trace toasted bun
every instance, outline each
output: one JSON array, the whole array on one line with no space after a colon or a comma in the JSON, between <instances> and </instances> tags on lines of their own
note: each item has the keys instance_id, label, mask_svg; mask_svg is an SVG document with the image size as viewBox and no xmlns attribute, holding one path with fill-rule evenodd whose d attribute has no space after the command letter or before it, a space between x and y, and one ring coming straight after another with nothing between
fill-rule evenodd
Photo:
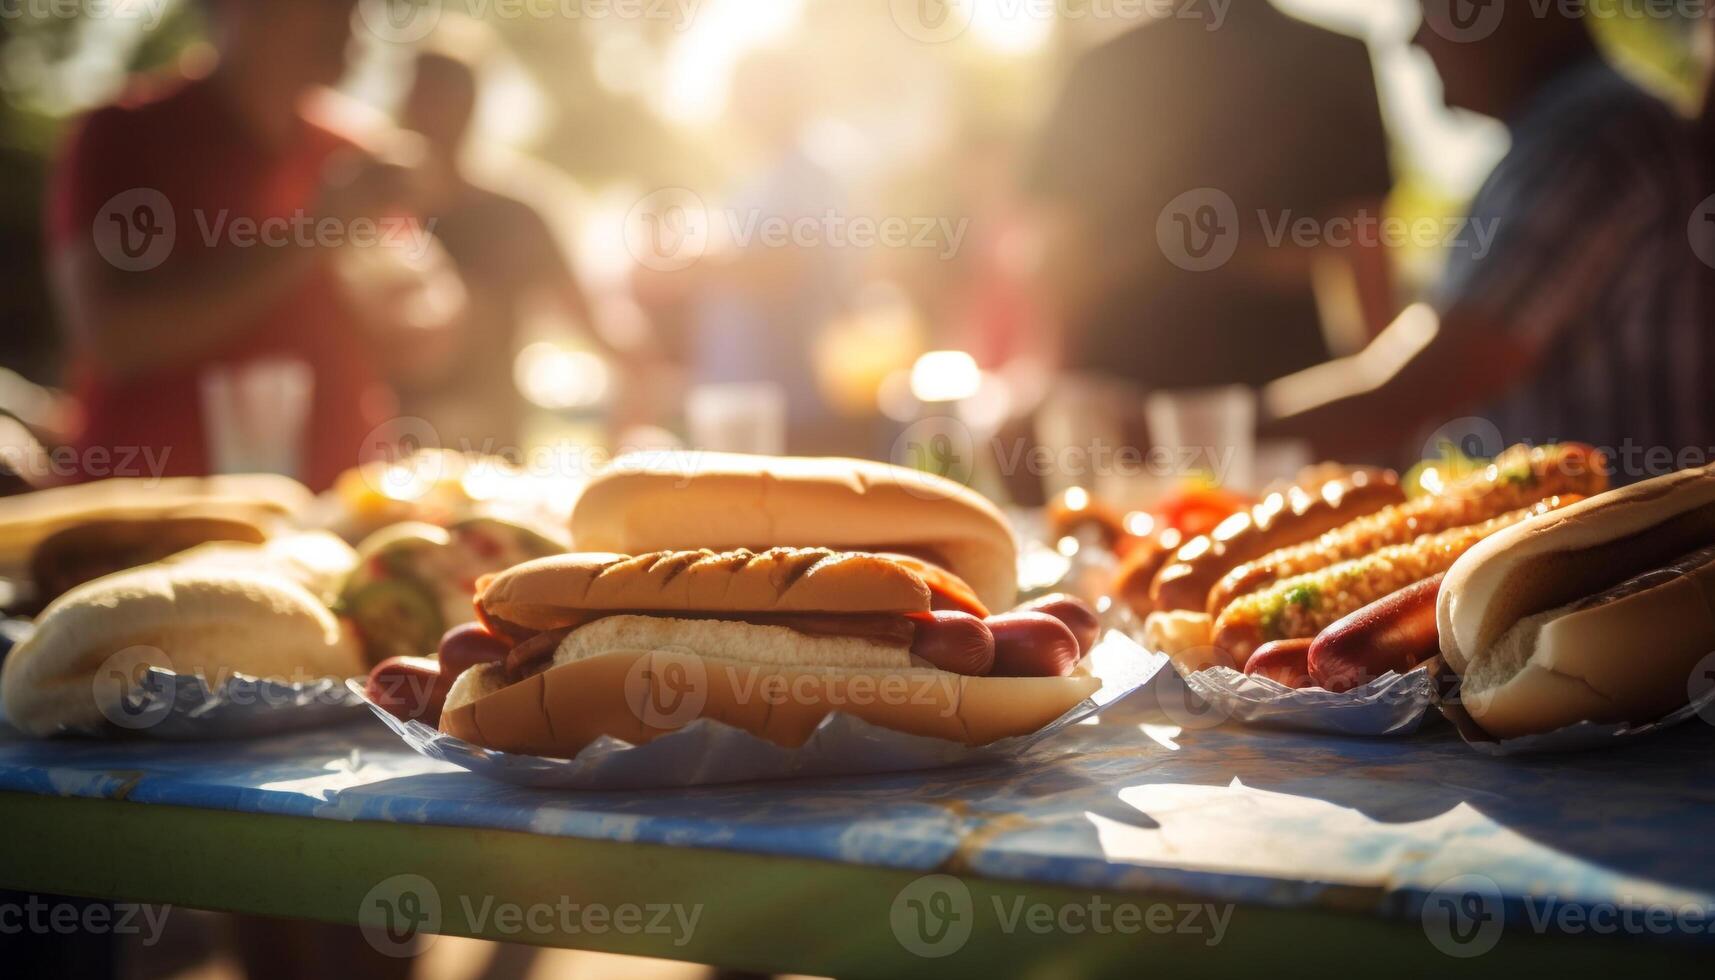
<instances>
[{"instance_id":1,"label":"toasted bun","mask_svg":"<svg viewBox=\"0 0 1715 980\"><path fill-rule=\"evenodd\" d=\"M21 575L40 542L68 527L100 520L143 520L168 516L196 516L237 520L267 528L291 521L311 508L315 498L304 486L288 478L268 475L248 475L199 478L117 479L63 487L0 499L0 575Z\"/></svg>"},{"instance_id":2,"label":"toasted bun","mask_svg":"<svg viewBox=\"0 0 1715 980\"><path fill-rule=\"evenodd\" d=\"M526 563L486 580L479 589L477 604L483 616L537 631L581 623L589 612L634 611L766 613L910 613L930 610L930 593L924 581L903 565L870 555L837 552L816 548L780 548L760 553L741 550L720 554L710 551L661 552L630 557L608 554L567 554Z\"/></svg>"},{"instance_id":3,"label":"toasted bun","mask_svg":"<svg viewBox=\"0 0 1715 980\"><path fill-rule=\"evenodd\" d=\"M1100 683L1093 678L974 678L910 664L907 652L846 639L805 637L783 628L730 622L611 616L571 633L560 649L553 668L509 686L498 664L463 673L449 693L441 730L472 743L500 751L569 758L603 735L640 745L702 717L720 721L789 748L803 745L826 716L839 711L896 731L976 745L1036 731L1094 693Z\"/></svg>"},{"instance_id":4,"label":"toasted bun","mask_svg":"<svg viewBox=\"0 0 1715 980\"><path fill-rule=\"evenodd\" d=\"M943 558L991 610L1010 609L1017 595L1016 546L1009 526L1000 511L982 496L948 479L882 463L836 458L782 458L696 452L677 454L640 454L618 458L589 484L572 510L571 527L575 548L631 554L662 550L811 547L857 550L926 549Z\"/></svg>"},{"instance_id":5,"label":"toasted bun","mask_svg":"<svg viewBox=\"0 0 1715 980\"><path fill-rule=\"evenodd\" d=\"M100 731L106 727L95 680L104 663L116 654L140 647L155 649L146 662L184 674L200 673L212 686L232 672L292 681L357 675L364 669L359 644L309 592L285 579L265 574L186 567L152 566L112 575L72 590L47 608L33 633L5 659L0 688L8 721L28 734L42 736L64 731Z\"/></svg>"},{"instance_id":6,"label":"toasted bun","mask_svg":"<svg viewBox=\"0 0 1715 980\"><path fill-rule=\"evenodd\" d=\"M1452 567L1443 585L1437 611L1441 649L1448 666L1460 675L1464 709L1486 732L1504 738L1546 731L1581 721L1649 721L1685 703L1692 666L1715 649L1715 592L1707 562L1686 555L1715 542L1715 468L1687 471L1597 496L1504 530L1476 546Z\"/></svg>"}]
</instances>

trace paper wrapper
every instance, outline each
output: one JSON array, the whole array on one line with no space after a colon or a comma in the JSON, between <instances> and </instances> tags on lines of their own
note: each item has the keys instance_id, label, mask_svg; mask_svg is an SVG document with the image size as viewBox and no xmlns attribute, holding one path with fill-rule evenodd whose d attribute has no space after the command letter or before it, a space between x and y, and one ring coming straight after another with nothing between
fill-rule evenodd
<instances>
[{"instance_id":1,"label":"paper wrapper","mask_svg":"<svg viewBox=\"0 0 1715 980\"><path fill-rule=\"evenodd\" d=\"M1246 675L1224 666L1183 675L1184 684L1217 713L1247 724L1271 726L1305 731L1367 736L1396 736L1414 733L1434 703L1435 687L1432 672L1421 667L1403 675L1392 672L1351 691L1336 693L1321 689L1291 689L1269 678Z\"/></svg>"},{"instance_id":2,"label":"paper wrapper","mask_svg":"<svg viewBox=\"0 0 1715 980\"><path fill-rule=\"evenodd\" d=\"M1685 706L1657 720L1644 723L1600 723L1584 721L1549 732L1507 739L1497 739L1485 732L1469 715L1455 696L1446 697L1439 705L1442 714L1451 721L1469 746L1485 755L1502 756L1589 750L1619 746L1699 717L1715 724L1715 688L1711 688ZM1440 691L1456 692L1458 678L1449 670L1444 669L1436 680Z\"/></svg>"},{"instance_id":3,"label":"paper wrapper","mask_svg":"<svg viewBox=\"0 0 1715 980\"><path fill-rule=\"evenodd\" d=\"M855 775L933 769L1022 758L1057 733L1145 686L1167 663L1167 658L1147 652L1123 634L1110 631L1090 654L1091 669L1104 684L1095 694L1037 732L974 748L948 741L896 732L843 713L829 714L800 748L785 748L734 727L702 718L641 746L610 737L599 738L570 760L512 754L485 749L445 734L422 723L402 721L370 701L376 715L419 753L495 780L526 786L586 790L659 789L762 780ZM353 679L347 686L361 698L362 683Z\"/></svg>"},{"instance_id":4,"label":"paper wrapper","mask_svg":"<svg viewBox=\"0 0 1715 980\"><path fill-rule=\"evenodd\" d=\"M360 717L363 699L352 694L341 679L330 678L289 684L237 674L227 675L214 688L202 677L148 668L121 704L105 706L103 714L114 722L98 730L71 733L108 736L118 733L158 739L182 741L246 738L348 723Z\"/></svg>"}]
</instances>

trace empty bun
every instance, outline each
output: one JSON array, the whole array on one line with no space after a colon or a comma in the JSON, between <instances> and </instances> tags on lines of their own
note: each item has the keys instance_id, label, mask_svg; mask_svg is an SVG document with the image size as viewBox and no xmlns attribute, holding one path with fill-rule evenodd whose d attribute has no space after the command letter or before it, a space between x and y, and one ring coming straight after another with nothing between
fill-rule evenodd
<instances>
[{"instance_id":1,"label":"empty bun","mask_svg":"<svg viewBox=\"0 0 1715 980\"><path fill-rule=\"evenodd\" d=\"M760 553L695 551L663 552L630 557L610 554L567 554L522 564L483 582L476 601L485 616L530 629L545 630L581 622L588 612L635 611L765 613L910 613L930 610L930 591L918 576L900 564L870 555L836 552L818 548L779 548Z\"/></svg>"},{"instance_id":2,"label":"empty bun","mask_svg":"<svg viewBox=\"0 0 1715 980\"><path fill-rule=\"evenodd\" d=\"M1715 468L1683 472L1594 497L1501 531L1472 549L1448 572L1436 611L1442 652L1449 667L1460 675L1463 709L1485 731L1501 739L1547 731L1586 720L1605 723L1651 721L1685 704L1693 665L1715 649L1715 572L1710 566L1711 554L1699 551L1715 541Z\"/></svg>"},{"instance_id":3,"label":"empty bun","mask_svg":"<svg viewBox=\"0 0 1715 980\"><path fill-rule=\"evenodd\" d=\"M633 554L663 550L807 547L859 550L924 549L936 553L992 609L1010 609L1017 595L1016 547L1009 525L996 507L976 492L942 477L872 461L831 458L783 458L697 452L669 454L637 454L618 458L589 484L573 508L571 527L575 548Z\"/></svg>"},{"instance_id":4,"label":"empty bun","mask_svg":"<svg viewBox=\"0 0 1715 980\"><path fill-rule=\"evenodd\" d=\"M96 674L111 656L135 648L153 648L146 661L182 674L201 674L212 686L232 672L291 681L352 676L365 669L358 642L314 596L294 583L267 574L185 567L150 566L108 576L70 591L45 609L35 629L5 660L0 686L8 721L28 734L42 736L64 731L96 732L107 728L95 684Z\"/></svg>"}]
</instances>

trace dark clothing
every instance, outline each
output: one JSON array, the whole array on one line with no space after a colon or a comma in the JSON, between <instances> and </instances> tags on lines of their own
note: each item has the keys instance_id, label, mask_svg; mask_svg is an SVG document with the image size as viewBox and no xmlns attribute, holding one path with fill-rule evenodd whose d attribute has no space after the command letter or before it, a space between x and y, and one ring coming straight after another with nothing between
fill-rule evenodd
<instances>
[{"instance_id":1,"label":"dark clothing","mask_svg":"<svg viewBox=\"0 0 1715 980\"><path fill-rule=\"evenodd\" d=\"M1455 244L1436 304L1444 311L1462 309L1499 323L1537 359L1532 377L1482 415L1495 423L1504 442L1575 439L1614 449L1664 447L1670 452L1715 446L1715 400L1707 387L1715 371L1707 302L1709 262L1715 262L1715 229L1705 217L1697 141L1690 123L1594 57L1554 80L1513 119L1507 120L1513 147L1485 182L1472 207L1473 224L1494 229L1493 247L1485 251L1473 236ZM1646 464L1663 471L1692 462Z\"/></svg>"},{"instance_id":2,"label":"dark clothing","mask_svg":"<svg viewBox=\"0 0 1715 980\"><path fill-rule=\"evenodd\" d=\"M1216 31L1207 20L1168 17L1130 32L1086 54L1075 66L1042 137L1029 182L1038 195L1071 205L1095 234L1098 254L1125 256L1129 274L1079 322L1068 324L1070 367L1114 374L1155 389L1238 383L1261 384L1328 358L1309 276L1293 286L1265 285L1241 270L1282 220L1319 219L1343 212L1353 202L1379 203L1392 186L1387 146L1366 45L1291 19L1262 0L1239 0ZM1157 244L1157 225L1166 207L1182 194L1209 187L1230 197L1237 210L1241 240L1236 258L1212 271L1188 271L1172 263Z\"/></svg>"}]
</instances>

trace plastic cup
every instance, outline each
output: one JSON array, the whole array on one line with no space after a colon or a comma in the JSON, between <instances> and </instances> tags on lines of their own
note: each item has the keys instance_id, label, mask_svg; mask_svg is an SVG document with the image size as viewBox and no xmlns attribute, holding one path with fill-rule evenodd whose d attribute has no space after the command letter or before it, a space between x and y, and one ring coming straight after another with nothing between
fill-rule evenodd
<instances>
[{"instance_id":1,"label":"plastic cup","mask_svg":"<svg viewBox=\"0 0 1715 980\"><path fill-rule=\"evenodd\" d=\"M1147 397L1145 411L1153 443L1173 451L1176 466L1185 470L1212 474L1221 485L1241 490L1254 489L1258 400L1255 390L1237 385L1214 388L1158 392Z\"/></svg>"},{"instance_id":2,"label":"plastic cup","mask_svg":"<svg viewBox=\"0 0 1715 980\"><path fill-rule=\"evenodd\" d=\"M687 426L692 447L706 451L744 453L763 455L783 455L786 447L787 409L785 390L779 385L770 383L706 384L693 388L688 394L686 406Z\"/></svg>"}]
</instances>

